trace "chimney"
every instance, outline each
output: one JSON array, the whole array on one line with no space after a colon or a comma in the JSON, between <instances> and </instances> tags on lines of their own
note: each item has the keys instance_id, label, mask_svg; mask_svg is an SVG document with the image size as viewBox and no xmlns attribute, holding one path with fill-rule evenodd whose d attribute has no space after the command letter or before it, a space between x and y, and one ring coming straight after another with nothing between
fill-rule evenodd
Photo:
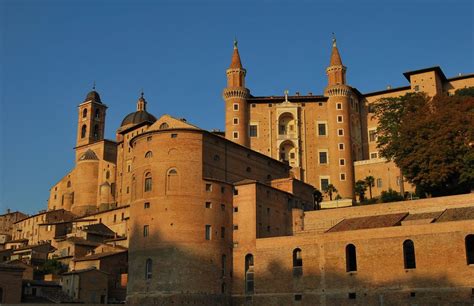
<instances>
[{"instance_id":1,"label":"chimney","mask_svg":"<svg viewBox=\"0 0 474 306\"><path fill-rule=\"evenodd\" d=\"M300 96L300 92L298 91L296 91L295 94L296 96Z\"/></svg>"},{"instance_id":2,"label":"chimney","mask_svg":"<svg viewBox=\"0 0 474 306\"><path fill-rule=\"evenodd\" d=\"M393 88L391 87L393 86L389 85L387 86L387 90L389 90Z\"/></svg>"}]
</instances>

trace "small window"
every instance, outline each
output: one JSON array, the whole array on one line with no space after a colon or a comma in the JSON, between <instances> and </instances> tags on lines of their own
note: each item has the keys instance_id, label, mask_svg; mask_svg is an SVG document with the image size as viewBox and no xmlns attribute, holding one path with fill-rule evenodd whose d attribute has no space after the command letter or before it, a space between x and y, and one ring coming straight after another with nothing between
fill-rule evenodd
<instances>
[{"instance_id":1,"label":"small window","mask_svg":"<svg viewBox=\"0 0 474 306\"><path fill-rule=\"evenodd\" d=\"M246 172L251 172L251 167L247 167L246 170Z\"/></svg>"},{"instance_id":2,"label":"small window","mask_svg":"<svg viewBox=\"0 0 474 306\"><path fill-rule=\"evenodd\" d=\"M146 261L145 270L145 279L151 279L152 277L152 261L149 257Z\"/></svg>"},{"instance_id":3,"label":"small window","mask_svg":"<svg viewBox=\"0 0 474 306\"><path fill-rule=\"evenodd\" d=\"M412 240L404 240L403 245L404 265L405 269L415 269L416 267L415 251L414 244Z\"/></svg>"},{"instance_id":4,"label":"small window","mask_svg":"<svg viewBox=\"0 0 474 306\"><path fill-rule=\"evenodd\" d=\"M369 130L369 141L371 142L375 142L377 139L376 135L376 131L375 129L373 130Z\"/></svg>"},{"instance_id":5,"label":"small window","mask_svg":"<svg viewBox=\"0 0 474 306\"><path fill-rule=\"evenodd\" d=\"M382 188L382 178L377 178L377 188Z\"/></svg>"},{"instance_id":6,"label":"small window","mask_svg":"<svg viewBox=\"0 0 474 306\"><path fill-rule=\"evenodd\" d=\"M221 211L225 211L225 204L221 204Z\"/></svg>"},{"instance_id":7,"label":"small window","mask_svg":"<svg viewBox=\"0 0 474 306\"><path fill-rule=\"evenodd\" d=\"M245 257L245 293L248 294L253 294L254 292L254 259L252 254L247 254Z\"/></svg>"},{"instance_id":8,"label":"small window","mask_svg":"<svg viewBox=\"0 0 474 306\"><path fill-rule=\"evenodd\" d=\"M117 220L117 218L115 214L114 215L113 222L115 223Z\"/></svg>"},{"instance_id":9,"label":"small window","mask_svg":"<svg viewBox=\"0 0 474 306\"><path fill-rule=\"evenodd\" d=\"M144 205L144 209L149 209L150 207L150 202L145 202Z\"/></svg>"},{"instance_id":10,"label":"small window","mask_svg":"<svg viewBox=\"0 0 474 306\"><path fill-rule=\"evenodd\" d=\"M239 119L236 117L233 118L233 123L234 125L238 125L239 123Z\"/></svg>"},{"instance_id":11,"label":"small window","mask_svg":"<svg viewBox=\"0 0 474 306\"><path fill-rule=\"evenodd\" d=\"M234 195L238 195L238 189L234 188L233 193Z\"/></svg>"},{"instance_id":12,"label":"small window","mask_svg":"<svg viewBox=\"0 0 474 306\"><path fill-rule=\"evenodd\" d=\"M327 134L326 124L324 123L318 123L318 135L321 136L326 136Z\"/></svg>"},{"instance_id":13,"label":"small window","mask_svg":"<svg viewBox=\"0 0 474 306\"><path fill-rule=\"evenodd\" d=\"M170 128L169 127L169 125L165 122L163 123L159 126L160 131L161 130Z\"/></svg>"},{"instance_id":14,"label":"small window","mask_svg":"<svg viewBox=\"0 0 474 306\"><path fill-rule=\"evenodd\" d=\"M221 275L223 278L226 274L226 269L227 271L226 267L227 263L226 256L224 253L221 257ZM225 290L224 291L225 293Z\"/></svg>"},{"instance_id":15,"label":"small window","mask_svg":"<svg viewBox=\"0 0 474 306\"><path fill-rule=\"evenodd\" d=\"M85 125L83 125L81 129L81 138L85 138L86 134L87 126Z\"/></svg>"},{"instance_id":16,"label":"small window","mask_svg":"<svg viewBox=\"0 0 474 306\"><path fill-rule=\"evenodd\" d=\"M233 139L238 139L239 137L239 133L237 132L233 132Z\"/></svg>"},{"instance_id":17,"label":"small window","mask_svg":"<svg viewBox=\"0 0 474 306\"><path fill-rule=\"evenodd\" d=\"M342 115L338 115L337 117L337 121L338 123L342 123L343 121L343 116Z\"/></svg>"},{"instance_id":18,"label":"small window","mask_svg":"<svg viewBox=\"0 0 474 306\"><path fill-rule=\"evenodd\" d=\"M474 235L472 234L466 236L465 241L466 257L468 266L469 265L474 265Z\"/></svg>"},{"instance_id":19,"label":"small window","mask_svg":"<svg viewBox=\"0 0 474 306\"><path fill-rule=\"evenodd\" d=\"M327 164L328 162L328 152L324 151L320 152L319 153L319 163L322 164Z\"/></svg>"},{"instance_id":20,"label":"small window","mask_svg":"<svg viewBox=\"0 0 474 306\"><path fill-rule=\"evenodd\" d=\"M207 183L205 186L205 188L207 192L211 192L212 190L212 184Z\"/></svg>"},{"instance_id":21,"label":"small window","mask_svg":"<svg viewBox=\"0 0 474 306\"><path fill-rule=\"evenodd\" d=\"M171 138L177 138L178 136L178 134L174 133L172 133L171 136Z\"/></svg>"},{"instance_id":22,"label":"small window","mask_svg":"<svg viewBox=\"0 0 474 306\"><path fill-rule=\"evenodd\" d=\"M337 102L336 107L338 110L342 110L342 103L338 103Z\"/></svg>"},{"instance_id":23,"label":"small window","mask_svg":"<svg viewBox=\"0 0 474 306\"><path fill-rule=\"evenodd\" d=\"M234 213L238 212L238 207L233 207L233 212L236 212Z\"/></svg>"},{"instance_id":24,"label":"small window","mask_svg":"<svg viewBox=\"0 0 474 306\"><path fill-rule=\"evenodd\" d=\"M110 177L110 171L107 170L106 173L105 177L107 178L105 179L109 179Z\"/></svg>"},{"instance_id":25,"label":"small window","mask_svg":"<svg viewBox=\"0 0 474 306\"><path fill-rule=\"evenodd\" d=\"M346 174L344 173L340 173L340 181L345 181L346 179Z\"/></svg>"},{"instance_id":26,"label":"small window","mask_svg":"<svg viewBox=\"0 0 474 306\"><path fill-rule=\"evenodd\" d=\"M345 164L345 160L346 159L343 158L339 159L339 164L340 166L344 166Z\"/></svg>"},{"instance_id":27,"label":"small window","mask_svg":"<svg viewBox=\"0 0 474 306\"><path fill-rule=\"evenodd\" d=\"M256 125L250 125L249 129L249 133L250 137L258 137L258 126Z\"/></svg>"},{"instance_id":28,"label":"small window","mask_svg":"<svg viewBox=\"0 0 474 306\"><path fill-rule=\"evenodd\" d=\"M234 224L233 226L233 230L238 230L238 225Z\"/></svg>"},{"instance_id":29,"label":"small window","mask_svg":"<svg viewBox=\"0 0 474 306\"><path fill-rule=\"evenodd\" d=\"M344 143L339 143L338 146L339 150L342 151L344 150Z\"/></svg>"},{"instance_id":30,"label":"small window","mask_svg":"<svg viewBox=\"0 0 474 306\"><path fill-rule=\"evenodd\" d=\"M294 295L294 300L297 301L301 301L302 299L302 295L301 294L298 294Z\"/></svg>"},{"instance_id":31,"label":"small window","mask_svg":"<svg viewBox=\"0 0 474 306\"><path fill-rule=\"evenodd\" d=\"M145 182L144 191L147 192L151 191L152 189L152 179L151 174L149 171L145 176Z\"/></svg>"},{"instance_id":32,"label":"small window","mask_svg":"<svg viewBox=\"0 0 474 306\"><path fill-rule=\"evenodd\" d=\"M376 152L372 152L374 153L370 153L370 159L377 159L378 157L378 153Z\"/></svg>"},{"instance_id":33,"label":"small window","mask_svg":"<svg viewBox=\"0 0 474 306\"><path fill-rule=\"evenodd\" d=\"M100 138L99 126L96 124L94 127L93 132L93 136L95 140L96 138L96 140Z\"/></svg>"},{"instance_id":34,"label":"small window","mask_svg":"<svg viewBox=\"0 0 474 306\"><path fill-rule=\"evenodd\" d=\"M221 192L222 194L225 193L225 187L223 186L221 186Z\"/></svg>"},{"instance_id":35,"label":"small window","mask_svg":"<svg viewBox=\"0 0 474 306\"><path fill-rule=\"evenodd\" d=\"M342 129L338 129L338 136L344 136L344 129L340 128Z\"/></svg>"},{"instance_id":36,"label":"small window","mask_svg":"<svg viewBox=\"0 0 474 306\"><path fill-rule=\"evenodd\" d=\"M145 158L149 158L153 157L153 155L152 151L148 151L147 153L146 151Z\"/></svg>"},{"instance_id":37,"label":"small window","mask_svg":"<svg viewBox=\"0 0 474 306\"><path fill-rule=\"evenodd\" d=\"M71 187L71 183L69 180L67 183L67 187L70 188Z\"/></svg>"},{"instance_id":38,"label":"small window","mask_svg":"<svg viewBox=\"0 0 474 306\"><path fill-rule=\"evenodd\" d=\"M293 250L293 267L301 267L303 266L302 255L301 249L297 248Z\"/></svg>"},{"instance_id":39,"label":"small window","mask_svg":"<svg viewBox=\"0 0 474 306\"><path fill-rule=\"evenodd\" d=\"M350 244L346 246L346 271L349 272L353 272L357 271L357 266L356 251L356 247L352 244Z\"/></svg>"},{"instance_id":40,"label":"small window","mask_svg":"<svg viewBox=\"0 0 474 306\"><path fill-rule=\"evenodd\" d=\"M211 233L212 229L211 225L205 225L205 239L207 240L211 240Z\"/></svg>"},{"instance_id":41,"label":"small window","mask_svg":"<svg viewBox=\"0 0 474 306\"><path fill-rule=\"evenodd\" d=\"M352 292L348 294L348 298L351 299L356 299L356 293L354 292Z\"/></svg>"},{"instance_id":42,"label":"small window","mask_svg":"<svg viewBox=\"0 0 474 306\"><path fill-rule=\"evenodd\" d=\"M147 141L151 141L152 140L152 136L148 136L147 139Z\"/></svg>"},{"instance_id":43,"label":"small window","mask_svg":"<svg viewBox=\"0 0 474 306\"><path fill-rule=\"evenodd\" d=\"M235 103L233 105L233 109L234 111L238 111L239 109L239 104Z\"/></svg>"},{"instance_id":44,"label":"small window","mask_svg":"<svg viewBox=\"0 0 474 306\"><path fill-rule=\"evenodd\" d=\"M221 227L221 239L225 239L225 227Z\"/></svg>"},{"instance_id":45,"label":"small window","mask_svg":"<svg viewBox=\"0 0 474 306\"><path fill-rule=\"evenodd\" d=\"M321 190L326 190L328 188L329 184L329 179L327 178L321 178L320 180L320 184Z\"/></svg>"},{"instance_id":46,"label":"small window","mask_svg":"<svg viewBox=\"0 0 474 306\"><path fill-rule=\"evenodd\" d=\"M88 117L87 116L88 110L87 109L83 109L82 116L84 118Z\"/></svg>"},{"instance_id":47,"label":"small window","mask_svg":"<svg viewBox=\"0 0 474 306\"><path fill-rule=\"evenodd\" d=\"M212 203L210 202L206 202L205 205L205 207L209 209L212 208Z\"/></svg>"},{"instance_id":48,"label":"small window","mask_svg":"<svg viewBox=\"0 0 474 306\"><path fill-rule=\"evenodd\" d=\"M148 237L149 235L149 225L144 225L143 228L143 235L144 237Z\"/></svg>"},{"instance_id":49,"label":"small window","mask_svg":"<svg viewBox=\"0 0 474 306\"><path fill-rule=\"evenodd\" d=\"M101 110L97 109L95 111L95 118L98 119L100 118L100 111Z\"/></svg>"},{"instance_id":50,"label":"small window","mask_svg":"<svg viewBox=\"0 0 474 306\"><path fill-rule=\"evenodd\" d=\"M417 92L419 91L419 85L415 85L414 87L414 91Z\"/></svg>"}]
</instances>

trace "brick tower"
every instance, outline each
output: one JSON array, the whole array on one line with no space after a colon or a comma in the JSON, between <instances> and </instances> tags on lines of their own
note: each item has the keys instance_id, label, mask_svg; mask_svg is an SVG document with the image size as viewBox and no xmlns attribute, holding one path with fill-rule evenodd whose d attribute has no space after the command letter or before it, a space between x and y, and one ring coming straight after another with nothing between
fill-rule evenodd
<instances>
[{"instance_id":1,"label":"brick tower","mask_svg":"<svg viewBox=\"0 0 474 306\"><path fill-rule=\"evenodd\" d=\"M346 68L343 64L336 43L336 39L333 37L333 44L329 67L325 70L328 77L328 85L325 89L325 96L328 96L328 114L329 144L331 153L329 157L330 181L338 190L339 195L343 198L353 198L354 175L351 136L351 107L350 102L353 94L351 88L346 85Z\"/></svg>"},{"instance_id":2,"label":"brick tower","mask_svg":"<svg viewBox=\"0 0 474 306\"><path fill-rule=\"evenodd\" d=\"M226 138L239 144L248 147L250 144L248 131L249 115L247 103L247 99L249 96L249 90L245 86L245 79L246 71L242 66L240 57L237 45L237 41L234 41L234 47L231 64L229 68L226 72L227 76L227 87L223 90L223 95L226 105L225 134Z\"/></svg>"},{"instance_id":3,"label":"brick tower","mask_svg":"<svg viewBox=\"0 0 474 306\"><path fill-rule=\"evenodd\" d=\"M78 119L77 138L76 147L87 145L104 139L105 123L106 112L107 106L101 102L100 96L94 89L88 93L84 101L78 106Z\"/></svg>"}]
</instances>

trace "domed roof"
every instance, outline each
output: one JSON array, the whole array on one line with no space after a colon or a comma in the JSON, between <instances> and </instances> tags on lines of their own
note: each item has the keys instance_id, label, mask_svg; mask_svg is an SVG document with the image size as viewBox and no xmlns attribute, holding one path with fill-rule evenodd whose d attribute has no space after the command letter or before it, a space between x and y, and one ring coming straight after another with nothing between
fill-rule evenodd
<instances>
[{"instance_id":1,"label":"domed roof","mask_svg":"<svg viewBox=\"0 0 474 306\"><path fill-rule=\"evenodd\" d=\"M84 101L89 101L91 100L95 102L102 103L100 97L99 93L94 90L92 90L92 91L88 93Z\"/></svg>"},{"instance_id":2,"label":"domed roof","mask_svg":"<svg viewBox=\"0 0 474 306\"><path fill-rule=\"evenodd\" d=\"M90 149L88 149L85 153L80 156L79 161L88 160L98 160L98 158L96 154Z\"/></svg>"},{"instance_id":3,"label":"domed roof","mask_svg":"<svg viewBox=\"0 0 474 306\"><path fill-rule=\"evenodd\" d=\"M145 122L149 122L153 123L157 120L156 117L144 110L140 110L142 111L137 111L129 114L124 118L120 126L124 126L130 124L137 124Z\"/></svg>"}]
</instances>

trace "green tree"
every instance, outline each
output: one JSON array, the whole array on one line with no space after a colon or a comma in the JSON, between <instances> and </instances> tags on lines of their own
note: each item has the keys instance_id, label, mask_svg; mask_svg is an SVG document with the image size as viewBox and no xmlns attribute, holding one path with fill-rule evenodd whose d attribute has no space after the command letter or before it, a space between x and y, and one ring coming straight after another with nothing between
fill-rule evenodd
<instances>
[{"instance_id":1,"label":"green tree","mask_svg":"<svg viewBox=\"0 0 474 306\"><path fill-rule=\"evenodd\" d=\"M402 97L382 99L373 106L374 116L379 120L379 127L377 131L379 151L383 157L393 160L402 171L404 177L419 190L423 190L428 196L437 196L469 192L474 186L474 154L472 153L474 144L474 97L460 95L450 96L436 96L431 99L423 94L408 94Z\"/></svg>"},{"instance_id":2,"label":"green tree","mask_svg":"<svg viewBox=\"0 0 474 306\"><path fill-rule=\"evenodd\" d=\"M316 188L313 193L314 201L315 205L315 209L320 209L320 204L323 200L323 195L321 191Z\"/></svg>"},{"instance_id":3,"label":"green tree","mask_svg":"<svg viewBox=\"0 0 474 306\"><path fill-rule=\"evenodd\" d=\"M332 198L333 194L338 192L338 191L334 185L333 184L329 184L325 190L323 191L329 196L330 200L331 202L332 200Z\"/></svg>"},{"instance_id":4,"label":"green tree","mask_svg":"<svg viewBox=\"0 0 474 306\"><path fill-rule=\"evenodd\" d=\"M404 199L404 197L397 192L391 189L391 188L387 191L382 191L380 199L382 203L393 202L399 201L403 201Z\"/></svg>"},{"instance_id":5,"label":"green tree","mask_svg":"<svg viewBox=\"0 0 474 306\"><path fill-rule=\"evenodd\" d=\"M372 187L376 186L375 185L374 182L375 184L375 178L372 176L367 176L365 179L365 183L369 189L369 195L371 200L372 198Z\"/></svg>"},{"instance_id":6,"label":"green tree","mask_svg":"<svg viewBox=\"0 0 474 306\"><path fill-rule=\"evenodd\" d=\"M367 189L367 187L366 182L362 180L358 180L355 184L355 192L359 197L359 202L361 202L362 203L365 199L365 193Z\"/></svg>"},{"instance_id":7,"label":"green tree","mask_svg":"<svg viewBox=\"0 0 474 306\"><path fill-rule=\"evenodd\" d=\"M465 96L474 97L474 87L466 87L468 88L464 88L456 90L455 93L456 96Z\"/></svg>"}]
</instances>

